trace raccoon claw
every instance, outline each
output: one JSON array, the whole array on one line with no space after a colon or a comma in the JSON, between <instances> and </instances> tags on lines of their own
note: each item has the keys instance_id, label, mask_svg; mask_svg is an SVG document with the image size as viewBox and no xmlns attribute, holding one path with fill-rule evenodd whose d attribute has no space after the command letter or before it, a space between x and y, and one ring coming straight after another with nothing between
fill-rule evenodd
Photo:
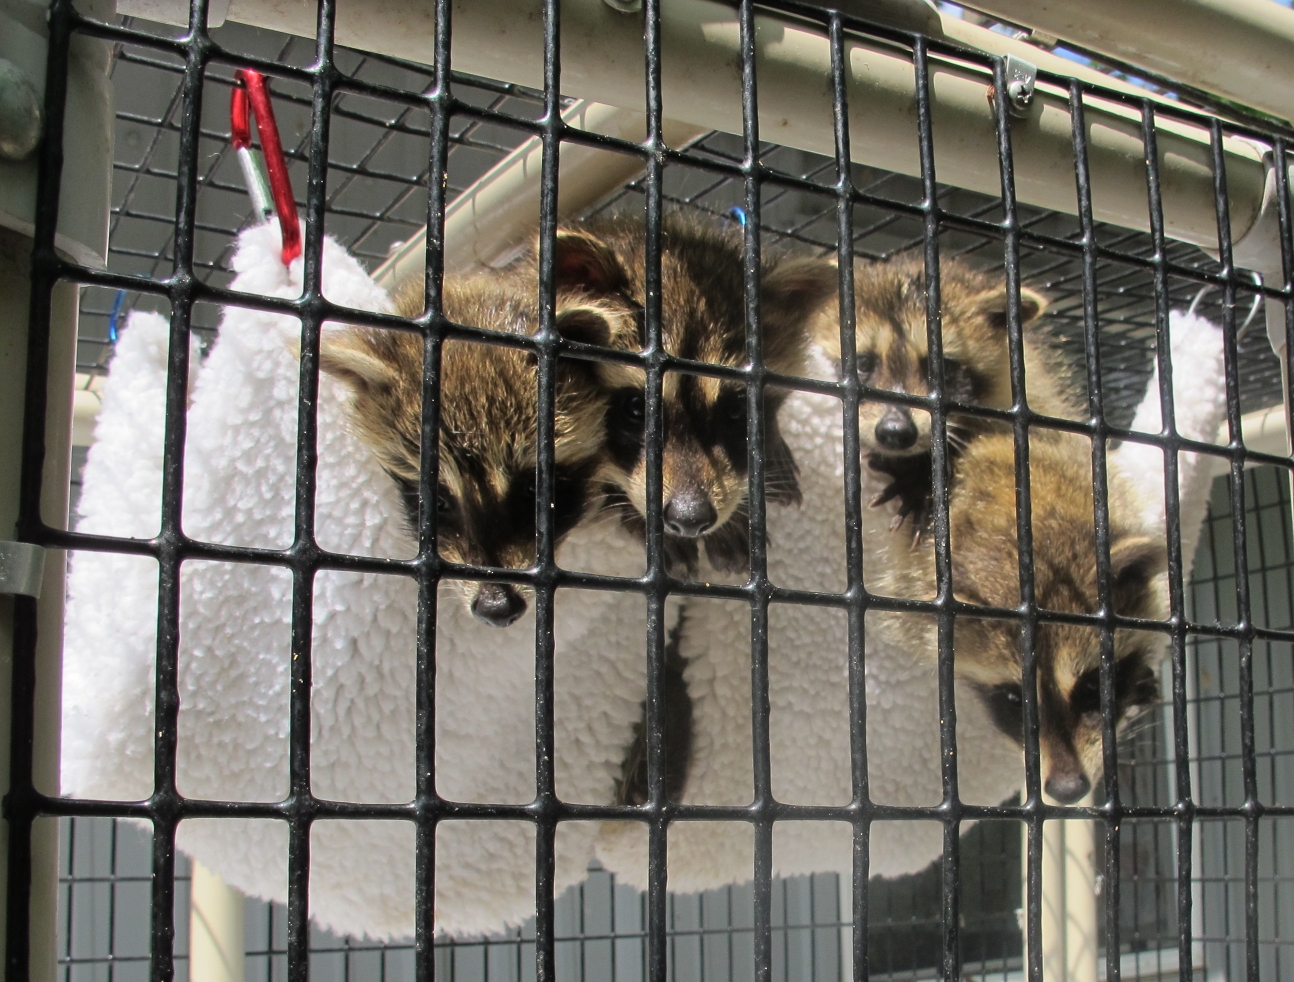
<instances>
[{"instance_id":1,"label":"raccoon claw","mask_svg":"<svg viewBox=\"0 0 1294 982\"><path fill-rule=\"evenodd\" d=\"M901 489L897 483L893 483L885 489L873 497L869 504L870 508L877 508L882 506L901 493Z\"/></svg>"},{"instance_id":2,"label":"raccoon claw","mask_svg":"<svg viewBox=\"0 0 1294 982\"><path fill-rule=\"evenodd\" d=\"M925 502L917 503L909 498L905 497L897 513L891 523L890 533L897 531L910 516L912 518L913 534L912 546L915 548L920 542L927 524L928 512Z\"/></svg>"},{"instance_id":3,"label":"raccoon claw","mask_svg":"<svg viewBox=\"0 0 1294 982\"><path fill-rule=\"evenodd\" d=\"M869 469L890 476L893 480L869 502L872 507L879 507L897 498L901 504L891 524L891 532L897 531L907 519L912 518L914 548L919 543L929 520L932 501L929 470L929 460L925 455L912 458L888 458L881 455L873 455L868 458Z\"/></svg>"},{"instance_id":4,"label":"raccoon claw","mask_svg":"<svg viewBox=\"0 0 1294 982\"><path fill-rule=\"evenodd\" d=\"M915 550L919 547L923 539L926 526L924 523L916 523L913 532L911 548Z\"/></svg>"}]
</instances>

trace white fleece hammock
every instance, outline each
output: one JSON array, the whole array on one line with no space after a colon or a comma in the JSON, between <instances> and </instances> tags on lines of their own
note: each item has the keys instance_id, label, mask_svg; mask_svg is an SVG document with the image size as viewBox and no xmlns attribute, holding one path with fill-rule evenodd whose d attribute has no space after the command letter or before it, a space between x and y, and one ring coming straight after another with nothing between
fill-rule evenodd
<instances>
[{"instance_id":1,"label":"white fleece hammock","mask_svg":"<svg viewBox=\"0 0 1294 982\"><path fill-rule=\"evenodd\" d=\"M188 561L181 582L179 791L191 797L273 801L287 793L290 576L282 568ZM184 531L194 539L283 549L292 542L298 364L289 347L300 331L293 318L229 308L214 349L191 389L185 473ZM405 577L330 571L315 577L311 761L313 792L323 798L365 802L407 801L413 796L415 588ZM150 559L80 552L71 565L65 646L62 791L77 798L138 799L151 794L157 571ZM449 800L523 803L534 797L534 613L505 630L481 625L448 585L437 608L437 789ZM568 802L609 803L644 693L645 601L635 594L562 590L557 593L555 738L557 793ZM79 531L148 537L159 527L167 326L157 315L133 315L118 344L84 477ZM848 798L848 736L840 613L790 606L771 617L770 691L774 693L774 791L785 801L838 803ZM316 822L311 849L311 917L331 931L377 938L407 937L413 930L413 828L403 821ZM437 836L437 925L448 934L486 934L533 913L535 836L527 822L443 822ZM344 424L345 391L327 377L320 379L316 537L325 550L406 559L413 551L393 484ZM695 757L687 801L749 802L749 670L745 604L700 604L728 611L723 638L738 638L737 661L687 623L688 682L696 707ZM869 751L875 800L930 804L938 799L938 731L930 716L932 684L913 659L868 654ZM804 472L805 508L770 510L774 579L793 586L802 556L791 544L839 541L840 516L814 510L829 476L839 500L839 403L801 395L784 409L784 429ZM287 828L278 821L202 820L182 823L176 844L244 893L280 903L286 899ZM750 879L752 866L739 829L687 822L671 831L671 888L684 891ZM610 870L641 884L647 848L640 826L561 823L557 838L556 890L580 881L594 849ZM279 298L300 296L301 260L283 268L273 223L241 234L233 288ZM557 556L564 568L640 576L643 551L612 524L577 528ZM778 825L778 871L849 870L848 829ZM873 829L873 873L892 875L921 868L940 852L940 830L930 823L892 823ZM1019 787L1019 754L1008 749L961 758L963 799L997 802ZM330 238L324 246L324 290L332 301L362 309L386 309L387 297ZM1211 363L1179 361L1174 357L1179 391L1200 397ZM959 744L976 734L976 700L960 699ZM1198 526L1208 482L1193 513L1183 492L1183 529ZM819 563L805 584L841 589L822 575L840 566Z\"/></svg>"},{"instance_id":2,"label":"white fleece hammock","mask_svg":"<svg viewBox=\"0 0 1294 982\"><path fill-rule=\"evenodd\" d=\"M774 604L769 611L768 676L772 792L777 801L800 805L846 805L852 798L846 616L840 609ZM704 599L686 603L680 647L694 710L694 759L683 801L695 805L748 805L752 799L750 616L748 604ZM865 633L868 774L870 799L886 806L935 806L942 798L937 677L934 668L935 624L927 617L930 651L914 652L907 632L900 640L887 629L897 616L870 614ZM844 547L842 420L838 399L804 392L790 396L778 420L799 467L803 506L768 510L769 578L778 587L840 593L847 586ZM1213 442L1226 409L1221 331L1200 317L1170 314L1177 432L1207 442ZM1018 792L1025 781L1021 751L993 725L980 698L967 685L957 685L956 758L960 801L995 806ZM675 891L705 890L753 877L753 836L749 826L694 822L671 826L668 881ZM773 834L773 872L783 876L821 872L852 873L852 829L844 823L777 822ZM871 825L870 874L891 877L919 871L942 854L943 826L931 821L884 821ZM1146 510L1134 518L1150 533L1164 526L1163 454L1153 447L1129 442L1110 455L1110 464L1133 481ZM1188 577L1214 471L1210 461L1184 453L1178 466L1183 552ZM599 840L599 859L633 886L646 887L646 833L630 823L608 823ZM909 548L906 535L889 533L890 514L883 510L863 510L864 583L877 590L879 573ZM1132 428L1156 434L1160 431L1158 380L1153 377ZM864 469L864 482L880 480ZM864 487L865 500L880 487ZM823 364L818 374L835 377Z\"/></svg>"},{"instance_id":3,"label":"white fleece hammock","mask_svg":"<svg viewBox=\"0 0 1294 982\"><path fill-rule=\"evenodd\" d=\"M283 568L188 561L182 572L178 786L187 797L277 801L287 793L291 577ZM184 531L197 540L283 549L293 538L298 361L289 351L300 330L293 318L230 307L192 393L186 449ZM407 577L333 572L315 578L311 760L312 791L322 798L363 802L407 802L414 794L416 588ZM70 572L65 659L62 791L78 797L137 799L151 794L157 573L151 560L82 552ZM438 607L437 788L447 799L524 804L535 795L534 612L505 631L471 619L456 589L446 584ZM556 790L567 802L610 802L645 688L645 601L637 594L560 590L556 602ZM158 529L167 327L156 315L135 315L124 330L110 371L84 481L79 531L148 536ZM414 926L414 827L399 821L319 821L312 831L310 912L319 925L340 933L382 938L410 936ZM534 834L529 822L444 822L437 837L437 924L447 934L483 933L525 920L534 910ZM320 380L316 526L321 547L355 556L408 557L414 553L393 483L344 424L345 390L326 376ZM286 900L287 826L279 821L204 820L181 823L176 844L229 883L253 897ZM271 223L240 235L233 289L290 299L301 293L301 260L286 271L278 259L278 229ZM612 523L577 529L557 556L566 568L637 577L645 568L642 551ZM333 301L362 309L385 309L388 299L340 245L324 240L324 290ZM594 825L563 822L557 838L556 890L582 880L593 850Z\"/></svg>"}]
</instances>

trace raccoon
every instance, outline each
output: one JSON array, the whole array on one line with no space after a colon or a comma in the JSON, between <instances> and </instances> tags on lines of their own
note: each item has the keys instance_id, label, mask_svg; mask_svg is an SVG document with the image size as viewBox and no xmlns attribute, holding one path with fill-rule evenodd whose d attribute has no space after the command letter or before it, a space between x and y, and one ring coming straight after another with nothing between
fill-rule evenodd
<instances>
[{"instance_id":1,"label":"raccoon","mask_svg":"<svg viewBox=\"0 0 1294 982\"><path fill-rule=\"evenodd\" d=\"M1035 597L1039 609L1061 613L1099 612L1090 442L1086 438L1051 430L1033 430L1030 437L1030 473ZM1020 607L1014 442L1010 433L989 433L969 443L958 461L950 495L950 538L953 596L966 603L1012 609ZM1061 803L1073 803L1086 795L1103 770L1099 666L1100 631L1091 626L1045 622L1038 624L1035 640L1042 777L1046 793ZM973 684L998 729L1020 745L1023 741L1023 700L1020 626L1016 621L959 615L954 627L955 670L961 678ZM1162 534L1118 517L1140 514L1129 500L1133 493L1113 467L1107 481L1111 516L1110 565L1114 613L1132 618L1159 619L1166 615L1165 578L1168 557ZM1115 631L1114 710L1119 731L1158 700L1156 667L1164 649L1158 634L1121 628ZM922 563L913 563L904 572L933 583L933 550L925 549ZM914 637L911 644L931 645Z\"/></svg>"},{"instance_id":2,"label":"raccoon","mask_svg":"<svg viewBox=\"0 0 1294 982\"><path fill-rule=\"evenodd\" d=\"M882 263L857 262L855 269L856 349L858 380L872 388L918 396L932 395L933 383L927 348L925 269L922 255L909 253ZM959 259L947 259L940 263L941 334L944 396L953 402L1006 409L1012 404L1007 327L1007 291L1001 278L976 271ZM859 407L860 438L870 467L890 480L871 502L875 508L899 498L894 529L910 517L916 539L927 529L932 501L931 415L902 405L869 400ZM1076 419L1065 371L1033 331L1025 335L1024 348L1028 402L1032 410L1051 415ZM955 458L978 433L1004 425L952 412L947 418L948 449ZM840 364L839 324L834 316L819 316L814 323L815 338L826 354ZM1047 307L1046 300L1032 289L1021 287L1019 309L1022 326L1034 326Z\"/></svg>"},{"instance_id":3,"label":"raccoon","mask_svg":"<svg viewBox=\"0 0 1294 982\"><path fill-rule=\"evenodd\" d=\"M439 469L436 503L438 553L450 562L490 567L525 568L534 562L536 504L537 364L533 354L518 349L451 339L441 349ZM423 342L419 334L395 330L349 328L326 335L321 347L321 368L350 385L352 425L399 488L411 530L418 524ZM593 510L595 480L603 461L608 400L591 362L559 357L557 362L553 531L558 541ZM536 283L522 269L445 278L444 315L454 322L514 334L536 334L538 311ZM606 346L631 325L620 323L624 312L588 298L582 289L559 282L556 297L556 330L566 340ZM508 626L523 614L527 606L521 587L499 581L468 585L467 601L474 616L494 626ZM393 298L398 314L412 318L423 314L422 282L401 287ZM577 235L558 238L558 258L585 248Z\"/></svg>"},{"instance_id":4,"label":"raccoon","mask_svg":"<svg viewBox=\"0 0 1294 982\"><path fill-rule=\"evenodd\" d=\"M743 572L748 559L747 496L747 396L743 385L670 370L663 378L664 427L662 507L668 558L674 569L695 570L700 542L711 565L722 572ZM668 355L723 366L746 365L746 328L742 242L734 230L673 214L665 217L661 234L661 308L663 347ZM637 327L633 332L615 331L613 346L634 350L645 346L645 230L642 221L624 218L580 225L589 251L569 254L561 272L565 282L582 284L587 296L617 310ZM597 476L609 507L618 511L624 524L641 536L646 508L646 481L644 372L635 366L603 362L597 371L609 397L605 454ZM810 258L774 258L764 261L760 301L763 363L773 372L802 375L809 342L805 322L836 291L837 273L828 263ZM777 427L777 412L788 393L770 388L764 393L766 494L769 501L784 504L799 501L795 462Z\"/></svg>"}]
</instances>

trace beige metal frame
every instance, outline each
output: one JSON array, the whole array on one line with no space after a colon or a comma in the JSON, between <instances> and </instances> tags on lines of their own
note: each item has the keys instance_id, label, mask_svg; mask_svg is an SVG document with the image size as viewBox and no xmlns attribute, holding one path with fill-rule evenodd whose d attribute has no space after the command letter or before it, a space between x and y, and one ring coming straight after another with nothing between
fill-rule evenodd
<instances>
[{"instance_id":1,"label":"beige metal frame","mask_svg":"<svg viewBox=\"0 0 1294 982\"><path fill-rule=\"evenodd\" d=\"M1268 0L1088 0L969 0L968 5L991 15L1184 83L1227 100L1263 111L1285 120L1294 120L1294 11Z\"/></svg>"}]
</instances>

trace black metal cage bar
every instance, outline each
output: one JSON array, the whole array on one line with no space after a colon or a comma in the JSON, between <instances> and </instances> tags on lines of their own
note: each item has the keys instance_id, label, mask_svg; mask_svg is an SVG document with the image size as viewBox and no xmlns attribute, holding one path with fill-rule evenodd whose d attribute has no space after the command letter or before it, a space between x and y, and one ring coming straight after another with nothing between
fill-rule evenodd
<instances>
[{"instance_id":1,"label":"black metal cage bar","mask_svg":"<svg viewBox=\"0 0 1294 982\"><path fill-rule=\"evenodd\" d=\"M32 282L19 538L42 546L150 555L159 565L154 789L144 802L82 801L43 793L33 782L36 601L16 599L6 952L8 982L28 979L33 822L44 816L122 817L152 823L150 979L168 982L175 972L176 826L189 818L247 817L285 822L289 830L286 965L289 982L310 979L310 841L314 824L343 818L412 822L416 831L415 977L422 982L436 977L434 908L437 827L444 818L530 823L536 832L534 976L543 982L557 978L554 879L557 830L561 822L618 819L646 824L649 862L644 939L647 978L670 975L667 851L672 822L743 821L754 828L753 959L756 980L774 979L773 852L775 822L848 822L854 843L851 908L853 978L871 976L869 855L874 820L941 823L939 972L950 981L963 976L963 821L993 819L1023 824L1028 842L1025 897L1028 979L1042 980L1043 823L1083 817L1101 825L1106 974L1120 978L1125 827L1135 819L1172 825L1178 975L1189 980L1194 962L1192 844L1200 821L1243 823L1245 977L1259 978L1263 822L1294 817L1294 803L1262 800L1257 770L1254 645L1294 643L1294 630L1253 623L1247 573L1246 463L1291 469L1288 458L1248 450L1242 440L1244 362L1260 349L1241 338L1235 309L1244 291L1283 304L1294 358L1294 260L1285 168L1276 167L1284 280L1254 289L1241 277L1232 255L1224 138L1262 139L1283 163L1288 133L1242 114L1228 120L1041 72L1040 78L1069 92L1078 224L1058 233L1016 200L1005 62L802 2L761 4L818 25L830 44L835 157L799 175L771 164L759 129L756 6L739 3L742 134L727 150L664 144L660 0L643 5L647 133L641 145L583 131L562 121L560 2L543 2L543 86L539 119L459 98L460 87L484 84L451 71L452 3L438 0L431 81L417 93L359 79L337 67L336 0L320 0L313 61L303 68L224 49L207 28L207 0L193 0L188 29L175 39L85 16L68 0L53 0ZM171 312L161 531L149 540L66 532L46 524L40 513L52 290L62 280L164 300ZM290 793L274 804L202 800L181 795L176 783L181 567L196 559L279 566L292 576ZM284 550L192 540L181 526L189 342L203 304L226 304L293 315L301 323L294 541ZM63 157L72 151L63 130L70 42L80 34L178 61L179 93L171 272L163 277L92 269L62 259L54 247ZM328 569L404 575L418 583L416 798L381 806L327 800L311 792L310 714L314 579ZM319 346L323 323L338 320L421 336L423 360L418 552L408 561L329 553L314 536ZM211 67L246 67L310 88L305 184L304 291L297 301L248 296L208 282L195 252L204 88ZM525 583L535 590L535 797L526 805L472 804L442 798L435 781L436 593L443 577ZM508 345L534 354L538 381L536 562L524 571L452 564L436 554L440 360L444 342L453 338ZM329 204L330 126L338 96L358 94L428 114L425 308L416 319L340 308L322 294L322 254ZM554 595L561 586L637 592L645 602L647 802L639 807L566 803L557 792L554 771ZM645 373L647 572L633 580L566 571L554 562L555 390L559 358L626 362ZM446 319L443 307L447 171L458 118L538 137L544 150L539 246L539 332L505 337ZM747 806L685 806L667 797L663 700L668 596L742 600L750 608L753 801ZM746 392L750 538L748 582L726 588L674 578L666 567L662 518L663 379L670 371L741 382ZM637 155L645 172L636 184L647 234L645 346L639 353L618 353L562 340L555 327L558 166L563 142ZM839 807L794 805L775 800L771 775L768 658L769 608L774 602L843 610L848 619L852 801ZM844 422L847 590L833 595L777 586L767 574L763 391L772 385L837 396ZM662 346L661 217L671 203L666 170L677 165L741 189L747 363L728 369L679 357ZM868 785L864 620L872 610L920 614L937 618L943 801L928 809L874 803ZM936 599L902 600L866 591L858 405L865 399L917 407L932 417ZM820 199L831 236L782 230L837 256L843 381L838 384L781 376L763 364L760 300L761 255L780 193ZM1009 423L1014 435L1020 606L1009 609L977 607L952 596L947 418L950 412ZM1024 794L1019 804L971 805L959 797L953 633L957 618L994 617L1018 623L1023 654ZM853 263L861 236L894 221L909 222L924 259L932 395L921 398L866 386L856 372ZM1039 608L1034 593L1029 434L1038 427L1067 431L1090 439L1100 613L1067 615ZM1104 799L1093 807L1050 806L1042 797L1036 641L1044 624L1074 624L1100 632ZM995 410L959 403L944 390L939 276L949 232L999 247L1006 286L1012 408ZM1119 439L1163 451L1170 617L1152 623L1114 613L1106 450ZM875 37L910 53L914 75L920 179L908 198L862 179L850 156L847 37ZM1167 637L1171 671L1172 803L1128 803L1116 728L1114 631L1149 630ZM954 205L935 172L930 58L948 53L992 70L1001 197L969 209ZM1027 405L1020 293L1030 249L1066 262L1088 396L1083 421L1053 418ZM1216 457L1228 464L1237 620L1226 625L1188 618L1178 495L1178 454ZM1220 448L1180 436L1175 425L1168 322L1175 286L1220 287L1227 376L1228 443ZM1237 645L1243 801L1204 806L1190 771L1187 645L1201 639ZM1143 342L1152 331L1164 424L1160 434L1132 432L1104 392L1110 369L1099 297L1103 263L1145 277ZM1084 108L1097 96L1139 115L1145 150L1149 237L1104 238L1094 217ZM1157 134L1160 118L1208 125L1218 226L1218 261L1191 265L1165 236ZM868 209L889 216L871 224L859 217Z\"/></svg>"}]
</instances>

